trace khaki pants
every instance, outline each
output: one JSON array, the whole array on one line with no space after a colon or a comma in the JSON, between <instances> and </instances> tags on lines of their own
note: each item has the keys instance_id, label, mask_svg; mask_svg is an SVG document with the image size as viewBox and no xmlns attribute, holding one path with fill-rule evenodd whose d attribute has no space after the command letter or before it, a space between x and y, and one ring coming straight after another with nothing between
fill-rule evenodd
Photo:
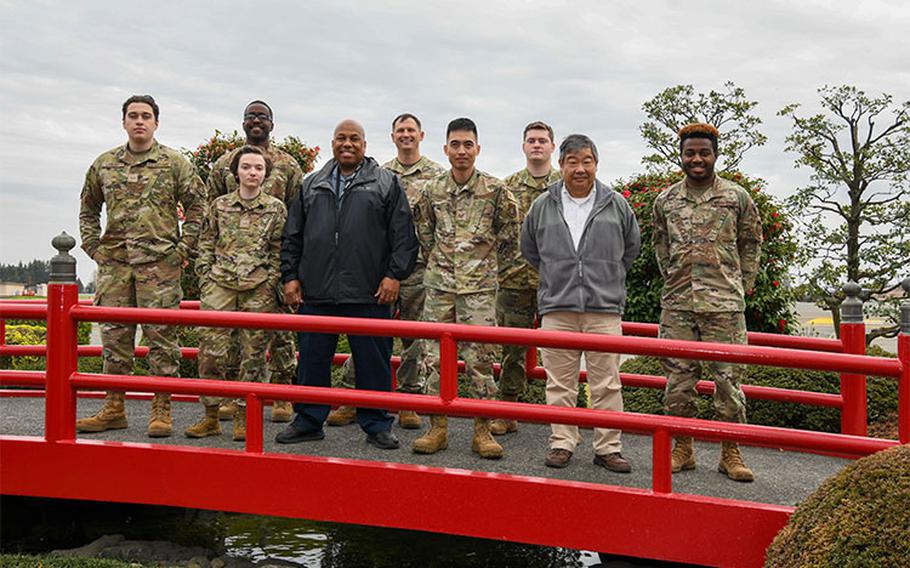
<instances>
[{"instance_id":1,"label":"khaki pants","mask_svg":"<svg viewBox=\"0 0 910 568\"><path fill-rule=\"evenodd\" d=\"M542 348L542 357L547 376L546 397L547 404L556 406L575 407L577 403L581 350ZM592 408L622 412L623 406L621 386L618 368L619 354L593 351L585 351L587 369ZM561 312L550 312L543 316L540 329L621 335L621 319L620 314ZM549 448L573 451L581 439L577 426L552 424ZM596 454L603 455L621 451L620 430L595 428L593 445Z\"/></svg>"}]
</instances>

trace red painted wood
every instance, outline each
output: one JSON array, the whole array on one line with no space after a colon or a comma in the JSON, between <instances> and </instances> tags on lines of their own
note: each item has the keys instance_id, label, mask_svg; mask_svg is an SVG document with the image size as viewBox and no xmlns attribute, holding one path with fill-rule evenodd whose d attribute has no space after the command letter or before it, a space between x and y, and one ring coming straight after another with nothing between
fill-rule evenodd
<instances>
[{"instance_id":1,"label":"red painted wood","mask_svg":"<svg viewBox=\"0 0 910 568\"><path fill-rule=\"evenodd\" d=\"M253 455L237 451L90 441L48 444L39 439L15 440L0 436L4 466L0 471L0 491L9 494L154 504L240 512L418 530L599 551L618 554L729 567L757 567L763 563L764 550L792 512L792 508L704 497L654 493L646 490L454 469L342 459L276 454ZM717 544L717 534L723 534L723 547Z\"/></svg>"}]
</instances>

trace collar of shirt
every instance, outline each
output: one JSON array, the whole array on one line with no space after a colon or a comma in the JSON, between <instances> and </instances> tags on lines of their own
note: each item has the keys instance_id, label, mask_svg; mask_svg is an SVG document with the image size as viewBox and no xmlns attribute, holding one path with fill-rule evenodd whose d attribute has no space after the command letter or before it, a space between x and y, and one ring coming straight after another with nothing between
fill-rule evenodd
<instances>
[{"instance_id":1,"label":"collar of shirt","mask_svg":"<svg viewBox=\"0 0 910 568\"><path fill-rule=\"evenodd\" d=\"M345 192L350 186L360 171L363 165L362 161L351 175L345 177L341 172L337 163L333 169L331 175L335 193L339 200L341 199Z\"/></svg>"},{"instance_id":2,"label":"collar of shirt","mask_svg":"<svg viewBox=\"0 0 910 568\"><path fill-rule=\"evenodd\" d=\"M135 165L143 163L147 161L157 162L160 158L160 152L159 143L154 139L151 147L148 151L137 154L134 154L129 151L129 143L125 144L118 152L118 159L122 162L131 165Z\"/></svg>"},{"instance_id":3,"label":"collar of shirt","mask_svg":"<svg viewBox=\"0 0 910 568\"><path fill-rule=\"evenodd\" d=\"M396 156L394 163L396 167L390 169L401 176L406 176L411 175L420 171L424 168L427 159L426 156L421 156L418 161L410 165L406 165L399 161Z\"/></svg>"},{"instance_id":4,"label":"collar of shirt","mask_svg":"<svg viewBox=\"0 0 910 568\"><path fill-rule=\"evenodd\" d=\"M719 176L715 175L712 185L700 192L694 191L688 186L688 178L683 178L682 197L688 200L698 203L706 202L714 197L719 193L718 189L720 182Z\"/></svg>"},{"instance_id":5,"label":"collar of shirt","mask_svg":"<svg viewBox=\"0 0 910 568\"><path fill-rule=\"evenodd\" d=\"M244 199L240 194L239 189L232 191L229 200L231 204L239 205L247 209L251 209L260 205L263 201L262 197L264 193L261 189L258 195L251 199Z\"/></svg>"},{"instance_id":6,"label":"collar of shirt","mask_svg":"<svg viewBox=\"0 0 910 568\"><path fill-rule=\"evenodd\" d=\"M564 184L562 185L561 194L564 207L569 201L578 207L585 207L593 203L597 191L596 182L587 196L580 198L573 197L566 188Z\"/></svg>"},{"instance_id":7,"label":"collar of shirt","mask_svg":"<svg viewBox=\"0 0 910 568\"><path fill-rule=\"evenodd\" d=\"M479 170L475 167L471 177L463 184L458 184L455 180L450 169L448 179L449 185L448 189L450 193L457 194L466 191L473 191L479 178Z\"/></svg>"}]
</instances>

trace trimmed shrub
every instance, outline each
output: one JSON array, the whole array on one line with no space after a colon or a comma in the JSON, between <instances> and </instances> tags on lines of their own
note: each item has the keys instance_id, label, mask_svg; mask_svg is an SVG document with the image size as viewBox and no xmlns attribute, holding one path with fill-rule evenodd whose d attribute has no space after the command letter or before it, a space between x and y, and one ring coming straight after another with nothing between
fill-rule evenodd
<instances>
[{"instance_id":1,"label":"trimmed shrub","mask_svg":"<svg viewBox=\"0 0 910 568\"><path fill-rule=\"evenodd\" d=\"M837 409L799 404L750 399L747 408L748 423L826 432L840 432L840 413ZM840 378L837 373L761 366L746 366L743 384L828 393L838 393L840 389ZM870 423L885 420L897 410L897 381L887 377L867 377L867 412ZM626 411L653 414L663 414L663 391L656 389L623 387L624 407ZM621 372L663 376L663 370L658 357L636 357L623 362ZM713 403L710 396L699 396L697 400L698 418L714 419ZM873 345L868 351L870 355L887 357L895 356ZM708 377L704 372L703 376L707 381Z\"/></svg>"},{"instance_id":2,"label":"trimmed shrub","mask_svg":"<svg viewBox=\"0 0 910 568\"><path fill-rule=\"evenodd\" d=\"M32 320L8 320L6 326L6 344L11 345L46 345L46 321ZM2 356L0 360L0 369L21 370L45 370L46 362L43 356L16 357ZM91 322L78 322L77 327L77 343L81 345L89 344L91 333Z\"/></svg>"},{"instance_id":3,"label":"trimmed shrub","mask_svg":"<svg viewBox=\"0 0 910 568\"><path fill-rule=\"evenodd\" d=\"M861 567L907 567L910 556L910 446L904 445L879 452L850 464L839 473L827 480L798 507L788 523L775 538L768 550L765 566L779 568L824 568L832 566Z\"/></svg>"}]
</instances>

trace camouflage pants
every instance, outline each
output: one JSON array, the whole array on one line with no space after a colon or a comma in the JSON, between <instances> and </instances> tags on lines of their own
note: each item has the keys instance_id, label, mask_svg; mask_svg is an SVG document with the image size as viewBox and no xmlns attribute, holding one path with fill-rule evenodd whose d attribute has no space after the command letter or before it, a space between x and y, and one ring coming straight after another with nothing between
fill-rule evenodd
<instances>
[{"instance_id":1,"label":"camouflage pants","mask_svg":"<svg viewBox=\"0 0 910 568\"><path fill-rule=\"evenodd\" d=\"M158 261L133 265L115 260L103 259L99 262L96 280L97 289L94 298L94 304L100 306L158 308L177 309L182 298L181 279L181 260L175 253ZM103 348L103 372L107 374L128 375L133 373L133 358L135 347L136 324L104 323L100 325ZM176 327L143 324L142 333L149 347L148 362L152 375L179 377L180 354Z\"/></svg>"},{"instance_id":2,"label":"camouflage pants","mask_svg":"<svg viewBox=\"0 0 910 568\"><path fill-rule=\"evenodd\" d=\"M289 331L271 331L268 350L269 356L269 364L270 383L275 384L291 384L296 374L296 343L295 332ZM230 350L227 368L227 376L232 380L236 380L240 373L240 355L242 350L240 342L240 330L234 329L231 335L232 346ZM276 303L276 313L296 313L282 304L278 307Z\"/></svg>"},{"instance_id":3,"label":"camouflage pants","mask_svg":"<svg viewBox=\"0 0 910 568\"><path fill-rule=\"evenodd\" d=\"M497 293L496 308L497 325L503 327L532 328L537 309L537 296L536 289L514 289L500 288ZM508 400L514 400L523 393L527 382L525 359L527 348L522 346L508 345L502 345L503 356L499 382L499 394L501 399Z\"/></svg>"},{"instance_id":4,"label":"camouflage pants","mask_svg":"<svg viewBox=\"0 0 910 568\"><path fill-rule=\"evenodd\" d=\"M742 344L747 342L745 320L743 312L699 313L664 309L661 314L659 338ZM696 384L701 377L701 362L697 360L668 358L661 361L668 380L665 393L665 412L670 415L692 417L697 415L696 401L697 397ZM705 361L705 366L711 379L715 382L714 403L716 417L724 421L746 423L746 399L740 387L741 366L717 361Z\"/></svg>"},{"instance_id":5,"label":"camouflage pants","mask_svg":"<svg viewBox=\"0 0 910 568\"><path fill-rule=\"evenodd\" d=\"M266 363L266 351L272 333L266 330L256 329L238 329L240 357L239 376L228 376L228 367L231 351L237 351L233 347L232 334L235 330L231 328L202 328L200 335L200 347L198 359L200 378L224 380L228 379L249 382L259 382L268 377L268 369ZM266 283L250 290L239 291L226 288L210 281L202 285L201 310L253 312L262 313L274 312L276 308L276 300L273 287ZM207 406L219 405L225 400L220 397L201 396L200 401ZM236 400L240 404L245 406L245 398Z\"/></svg>"},{"instance_id":6,"label":"camouflage pants","mask_svg":"<svg viewBox=\"0 0 910 568\"><path fill-rule=\"evenodd\" d=\"M422 394L425 390L425 380L427 372L424 357L424 342L418 339L402 338L401 363L396 372L397 384L397 392L413 393ZM411 321L421 321L426 295L426 290L423 285L423 270L419 270L419 279L417 271L401 284L399 295L399 305L400 319ZM355 382L355 369L352 357L348 357L343 366L344 372L342 386L346 388L354 388Z\"/></svg>"},{"instance_id":7,"label":"camouflage pants","mask_svg":"<svg viewBox=\"0 0 910 568\"><path fill-rule=\"evenodd\" d=\"M495 292L482 292L466 294L459 294L432 289L428 289L423 315L423 321L491 326L495 326ZM465 373L469 380L471 397L482 399L495 399L497 389L493 378L492 367L495 351L494 345L482 343L459 343L458 356L465 361ZM427 378L427 394L438 394L440 387L440 349L438 341L428 341L426 361L428 373Z\"/></svg>"}]
</instances>

